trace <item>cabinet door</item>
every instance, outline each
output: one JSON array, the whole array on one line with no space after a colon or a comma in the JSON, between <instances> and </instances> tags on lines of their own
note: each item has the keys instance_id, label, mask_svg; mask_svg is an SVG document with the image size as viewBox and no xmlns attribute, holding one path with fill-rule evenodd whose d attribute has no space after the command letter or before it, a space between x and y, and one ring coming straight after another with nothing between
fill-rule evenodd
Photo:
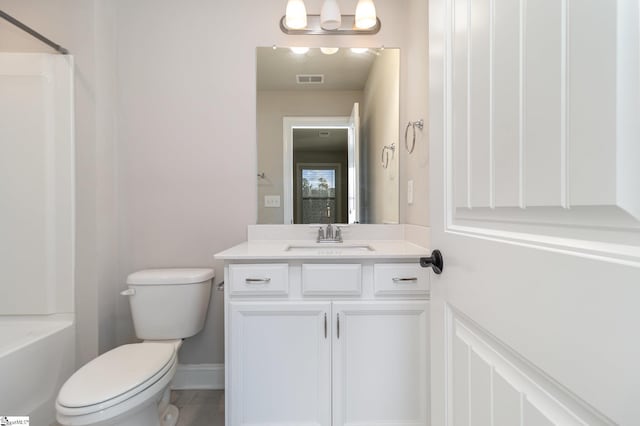
<instances>
[{"instance_id":1,"label":"cabinet door","mask_svg":"<svg viewBox=\"0 0 640 426\"><path fill-rule=\"evenodd\" d=\"M231 388L226 392L230 399L229 426L265 426L269 425L330 426L331 418L331 351L330 302L283 302L230 302L230 314L231 326L228 375Z\"/></svg>"},{"instance_id":2,"label":"cabinet door","mask_svg":"<svg viewBox=\"0 0 640 426\"><path fill-rule=\"evenodd\" d=\"M405 302L336 302L333 306L333 426L390 425L427 426L429 397L428 388L429 361L428 344L429 339L428 328L429 306L427 301Z\"/></svg>"}]
</instances>

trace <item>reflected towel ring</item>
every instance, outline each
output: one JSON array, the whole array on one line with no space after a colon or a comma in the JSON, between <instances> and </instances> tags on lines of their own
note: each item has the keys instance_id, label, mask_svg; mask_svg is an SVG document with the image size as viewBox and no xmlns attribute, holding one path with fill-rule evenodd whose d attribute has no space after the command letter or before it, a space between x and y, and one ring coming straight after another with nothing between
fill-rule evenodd
<instances>
[{"instance_id":1,"label":"reflected towel ring","mask_svg":"<svg viewBox=\"0 0 640 426\"><path fill-rule=\"evenodd\" d=\"M421 120L413 122L409 121L405 129L404 142L405 140L405 146L409 154L413 153L415 148L416 136L416 126L419 130L423 130L424 126L424 119L419 119ZM412 141L411 148L409 148L408 139L408 135L409 128L413 129Z\"/></svg>"},{"instance_id":2,"label":"reflected towel ring","mask_svg":"<svg viewBox=\"0 0 640 426\"><path fill-rule=\"evenodd\" d=\"M383 146L381 153L381 163L382 167L386 169L389 165L389 151L391 151L391 157L392 159L396 148L394 143L390 144L392 145L387 145Z\"/></svg>"}]
</instances>

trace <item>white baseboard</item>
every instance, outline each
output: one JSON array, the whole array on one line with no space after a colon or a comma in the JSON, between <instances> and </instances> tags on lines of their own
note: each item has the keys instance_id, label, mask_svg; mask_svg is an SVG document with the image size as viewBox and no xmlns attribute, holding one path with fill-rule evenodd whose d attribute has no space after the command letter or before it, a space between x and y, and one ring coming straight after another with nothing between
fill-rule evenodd
<instances>
[{"instance_id":1,"label":"white baseboard","mask_svg":"<svg viewBox=\"0 0 640 426\"><path fill-rule=\"evenodd\" d=\"M172 382L171 388L175 390L193 390L197 389L218 390L224 389L224 364L179 364Z\"/></svg>"}]
</instances>

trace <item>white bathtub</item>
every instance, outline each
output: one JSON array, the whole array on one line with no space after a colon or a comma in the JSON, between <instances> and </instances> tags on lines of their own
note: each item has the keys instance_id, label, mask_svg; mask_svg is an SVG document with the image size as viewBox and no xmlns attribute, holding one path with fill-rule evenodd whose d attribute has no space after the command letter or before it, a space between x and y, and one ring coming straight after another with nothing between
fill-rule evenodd
<instances>
[{"instance_id":1,"label":"white bathtub","mask_svg":"<svg viewBox=\"0 0 640 426\"><path fill-rule=\"evenodd\" d=\"M48 315L46 316L0 316L0 415L17 416L30 416L30 426L48 426L55 423L55 409L54 404L59 388L74 371L75 347L75 329L71 315Z\"/></svg>"}]
</instances>

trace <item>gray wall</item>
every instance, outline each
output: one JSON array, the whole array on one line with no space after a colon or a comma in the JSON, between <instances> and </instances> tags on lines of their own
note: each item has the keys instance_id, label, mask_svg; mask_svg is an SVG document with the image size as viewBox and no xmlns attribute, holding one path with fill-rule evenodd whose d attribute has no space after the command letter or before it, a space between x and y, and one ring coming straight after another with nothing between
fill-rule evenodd
<instances>
[{"instance_id":1,"label":"gray wall","mask_svg":"<svg viewBox=\"0 0 640 426\"><path fill-rule=\"evenodd\" d=\"M424 0L409 0L407 4L406 27L406 43L401 54L401 81L400 94L401 98L400 131L400 222L429 226L429 191L428 94L428 1ZM416 146L413 154L408 154L404 146L404 131L408 121L417 121L421 118L425 120L425 126L423 131L418 131L416 135ZM407 183L410 179L414 181L414 201L412 205L407 205Z\"/></svg>"},{"instance_id":2,"label":"gray wall","mask_svg":"<svg viewBox=\"0 0 640 426\"><path fill-rule=\"evenodd\" d=\"M216 281L222 280L222 266L213 262L213 254L246 239L246 226L257 222L255 46L294 45L354 47L359 45L401 47L401 122L426 114L426 0L376 0L376 5L383 27L379 34L369 37L333 37L285 36L277 27L287 2L241 0L222 2L203 0L0 0L1 7L71 49L76 58L77 218L76 306L78 322L78 360L81 364L113 346L133 339L133 331L126 299L117 295L128 273L142 268L178 266L216 266ZM180 355L183 363L223 363L222 294L214 292L205 331L186 342ZM409 208L401 205L401 221L427 225L426 141L422 141L421 154L410 156L402 177L415 179L418 202ZM0 27L0 51L49 51L45 46L2 23ZM322 0L307 0L308 13L319 13ZM344 13L353 13L354 1L338 1ZM407 185L401 180L401 194Z\"/></svg>"},{"instance_id":3,"label":"gray wall","mask_svg":"<svg viewBox=\"0 0 640 426\"><path fill-rule=\"evenodd\" d=\"M257 91L257 128L256 137L257 141L258 171L265 173L266 178L258 180L258 193L257 202L258 216L257 223L264 224L280 224L284 223L283 164L283 116L350 116L354 103L362 101L362 91L314 91L310 93L294 91ZM281 195L281 208L264 208L264 195Z\"/></svg>"},{"instance_id":4,"label":"gray wall","mask_svg":"<svg viewBox=\"0 0 640 426\"><path fill-rule=\"evenodd\" d=\"M363 146L366 150L367 177L366 194L368 216L367 223L399 223L399 213L397 208L399 201L399 168L400 148L398 131L399 127L400 102L398 57L399 51L385 48L374 62L365 87L362 106L361 123ZM385 168L381 163L383 147L390 147L395 143L395 152L385 150Z\"/></svg>"}]
</instances>

